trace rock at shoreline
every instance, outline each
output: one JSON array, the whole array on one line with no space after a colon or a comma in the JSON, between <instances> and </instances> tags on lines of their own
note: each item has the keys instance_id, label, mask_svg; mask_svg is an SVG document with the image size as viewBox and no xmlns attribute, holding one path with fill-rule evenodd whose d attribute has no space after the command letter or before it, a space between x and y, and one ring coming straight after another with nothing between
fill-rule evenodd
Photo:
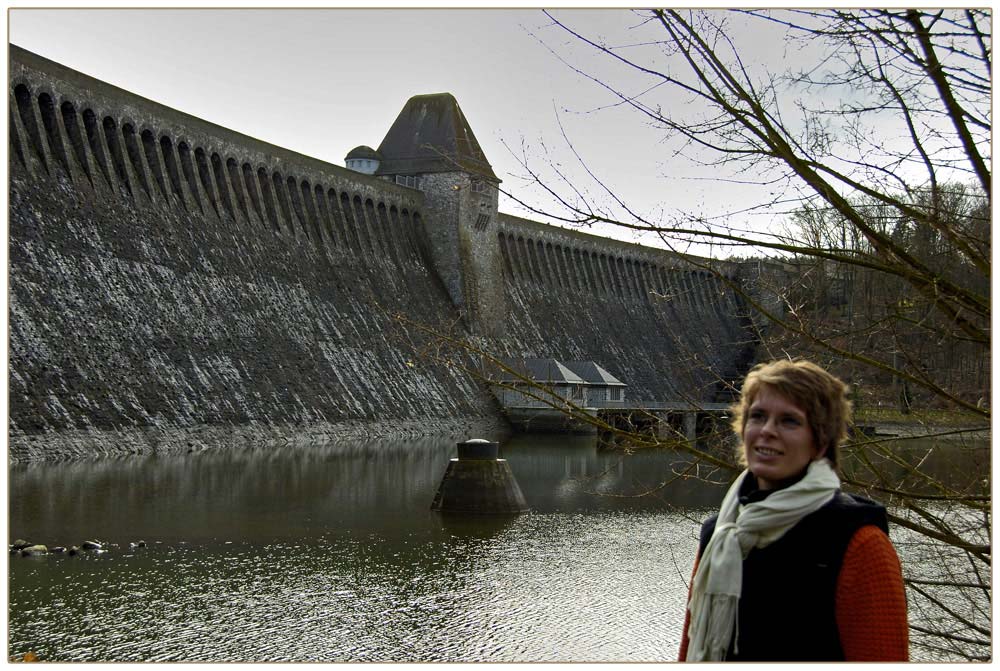
<instances>
[{"instance_id":1,"label":"rock at shoreline","mask_svg":"<svg viewBox=\"0 0 1000 671\"><path fill-rule=\"evenodd\" d=\"M82 543L80 547L84 550L99 550L103 549L101 542L89 540Z\"/></svg>"},{"instance_id":2,"label":"rock at shoreline","mask_svg":"<svg viewBox=\"0 0 1000 671\"><path fill-rule=\"evenodd\" d=\"M33 545L20 549L21 556L34 556L46 554L49 552L47 546L38 544L40 545Z\"/></svg>"}]
</instances>

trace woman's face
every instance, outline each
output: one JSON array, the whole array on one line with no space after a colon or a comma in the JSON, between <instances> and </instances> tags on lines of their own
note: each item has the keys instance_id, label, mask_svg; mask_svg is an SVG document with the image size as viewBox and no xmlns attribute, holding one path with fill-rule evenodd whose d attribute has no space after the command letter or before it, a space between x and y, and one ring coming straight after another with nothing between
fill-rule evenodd
<instances>
[{"instance_id":1,"label":"woman's face","mask_svg":"<svg viewBox=\"0 0 1000 671\"><path fill-rule=\"evenodd\" d=\"M825 451L818 450L805 412L788 398L766 386L761 386L748 410L743 432L743 441L746 459L749 469L757 479L759 488L766 490L777 488L784 481L799 475L811 461L820 458Z\"/></svg>"}]
</instances>

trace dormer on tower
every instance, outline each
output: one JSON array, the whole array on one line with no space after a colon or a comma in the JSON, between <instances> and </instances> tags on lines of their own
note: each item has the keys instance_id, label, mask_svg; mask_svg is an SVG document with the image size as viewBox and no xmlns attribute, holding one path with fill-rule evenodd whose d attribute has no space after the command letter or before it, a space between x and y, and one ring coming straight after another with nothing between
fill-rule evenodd
<instances>
[{"instance_id":1,"label":"dormer on tower","mask_svg":"<svg viewBox=\"0 0 1000 671\"><path fill-rule=\"evenodd\" d=\"M425 192L424 232L434 268L445 285L453 301L463 312L471 331L479 334L500 335L507 314L502 274L502 264L496 231L499 183L455 97L450 92L415 96L409 99L377 149L382 161L376 175Z\"/></svg>"},{"instance_id":2,"label":"dormer on tower","mask_svg":"<svg viewBox=\"0 0 1000 671\"><path fill-rule=\"evenodd\" d=\"M351 150L345 158L345 164L347 168L364 174L374 174L380 166L381 158L377 151L366 145L361 145Z\"/></svg>"}]
</instances>

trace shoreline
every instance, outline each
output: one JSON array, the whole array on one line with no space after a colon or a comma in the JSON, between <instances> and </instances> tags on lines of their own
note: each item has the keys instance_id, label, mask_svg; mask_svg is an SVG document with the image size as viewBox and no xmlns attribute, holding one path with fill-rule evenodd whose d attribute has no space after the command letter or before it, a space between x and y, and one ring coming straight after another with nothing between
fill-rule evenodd
<instances>
[{"instance_id":1,"label":"shoreline","mask_svg":"<svg viewBox=\"0 0 1000 671\"><path fill-rule=\"evenodd\" d=\"M988 440L991 436L991 426L952 426L927 424L919 421L907 422L900 422L874 421L872 422L859 422L856 426L872 431L868 436L875 439L896 437L904 439L935 438L939 440L959 441L965 439L984 439Z\"/></svg>"},{"instance_id":2,"label":"shoreline","mask_svg":"<svg viewBox=\"0 0 1000 671\"><path fill-rule=\"evenodd\" d=\"M402 440L437 436L463 439L510 434L513 430L503 418L488 416L472 417L411 419L357 420L334 423L319 423L306 426L257 423L234 426L156 427L122 429L110 431L84 430L55 432L46 434L8 436L7 465L12 465L140 456L189 454L220 450L295 447L329 442L377 439ZM860 422L861 434L875 440L888 438L915 439L931 437L947 441L990 440L992 427L975 426L971 427L932 425L915 420L911 422L885 421Z\"/></svg>"},{"instance_id":3,"label":"shoreline","mask_svg":"<svg viewBox=\"0 0 1000 671\"><path fill-rule=\"evenodd\" d=\"M452 437L464 439L510 433L510 427L501 417L474 417L376 420L370 421L358 420L334 423L318 423L305 426L252 423L236 426L156 427L122 429L110 431L84 430L54 432L46 434L8 436L7 465L15 465L140 456L189 454L221 450L298 447L328 442L378 439L401 440L439 436L443 439Z\"/></svg>"}]
</instances>

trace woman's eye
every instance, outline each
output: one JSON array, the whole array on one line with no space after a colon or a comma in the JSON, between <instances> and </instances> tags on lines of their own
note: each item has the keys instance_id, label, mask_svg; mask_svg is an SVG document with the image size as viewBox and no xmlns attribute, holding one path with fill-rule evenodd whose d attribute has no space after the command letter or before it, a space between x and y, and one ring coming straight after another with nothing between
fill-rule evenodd
<instances>
[{"instance_id":1,"label":"woman's eye","mask_svg":"<svg viewBox=\"0 0 1000 671\"><path fill-rule=\"evenodd\" d=\"M783 419L783 424L791 426L799 426L800 422L797 418L791 417L787 417Z\"/></svg>"},{"instance_id":2,"label":"woman's eye","mask_svg":"<svg viewBox=\"0 0 1000 671\"><path fill-rule=\"evenodd\" d=\"M753 411L749 414L750 419L759 421L764 419L764 413L760 411Z\"/></svg>"}]
</instances>

